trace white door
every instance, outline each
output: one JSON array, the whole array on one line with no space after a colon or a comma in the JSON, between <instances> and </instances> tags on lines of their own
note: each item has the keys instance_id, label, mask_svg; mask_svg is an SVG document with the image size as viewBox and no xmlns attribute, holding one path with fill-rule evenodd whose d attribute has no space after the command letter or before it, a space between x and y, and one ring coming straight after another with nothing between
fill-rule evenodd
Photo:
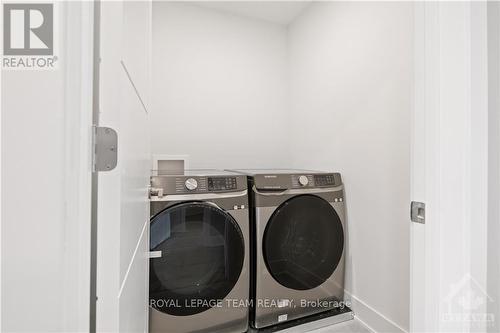
<instances>
[{"instance_id":1,"label":"white door","mask_svg":"<svg viewBox=\"0 0 500 333\"><path fill-rule=\"evenodd\" d=\"M425 224L411 223L411 301L410 332L439 332L448 331L461 332L480 331L488 325L482 318L488 314L487 276L487 232L488 166L488 129L487 6L485 2L421 2L415 4L415 104L413 116L412 151L412 200L426 203Z\"/></svg>"},{"instance_id":2,"label":"white door","mask_svg":"<svg viewBox=\"0 0 500 333\"><path fill-rule=\"evenodd\" d=\"M439 230L437 198L439 181L439 174L436 170L440 152L438 148L439 124L439 66L440 62L439 49L439 6L437 2L431 3L417 2L415 6L415 31L414 104L412 120L412 142L411 201L425 203L424 224L411 222L411 242L410 253L411 257L410 296L410 332L437 332L439 321L439 253L434 252L439 243Z\"/></svg>"},{"instance_id":3,"label":"white door","mask_svg":"<svg viewBox=\"0 0 500 333\"><path fill-rule=\"evenodd\" d=\"M97 277L96 330L103 332L148 332L148 317L149 237L149 212L148 189L151 161L148 112L150 100L151 14L151 1L101 1L100 6L100 31L99 126L113 128L118 133L118 163L114 170L98 174L97 208Z\"/></svg>"}]
</instances>

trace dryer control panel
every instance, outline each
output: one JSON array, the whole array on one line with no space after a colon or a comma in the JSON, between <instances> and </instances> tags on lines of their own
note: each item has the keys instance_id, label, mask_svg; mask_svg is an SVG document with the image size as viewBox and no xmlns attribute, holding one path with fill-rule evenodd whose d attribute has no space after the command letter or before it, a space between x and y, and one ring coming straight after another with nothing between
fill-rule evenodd
<instances>
[{"instance_id":1,"label":"dryer control panel","mask_svg":"<svg viewBox=\"0 0 500 333\"><path fill-rule=\"evenodd\" d=\"M255 187L260 190L277 191L289 189L300 189L328 187L335 187L343 185L340 173L313 173L275 174L268 173L270 174L257 174L252 176L253 178Z\"/></svg>"},{"instance_id":2,"label":"dryer control panel","mask_svg":"<svg viewBox=\"0 0 500 333\"><path fill-rule=\"evenodd\" d=\"M326 173L322 174L303 174L305 175L296 174L292 175L291 178L292 188L299 188L322 187L330 187L339 186L341 183L340 175L333 173Z\"/></svg>"}]
</instances>

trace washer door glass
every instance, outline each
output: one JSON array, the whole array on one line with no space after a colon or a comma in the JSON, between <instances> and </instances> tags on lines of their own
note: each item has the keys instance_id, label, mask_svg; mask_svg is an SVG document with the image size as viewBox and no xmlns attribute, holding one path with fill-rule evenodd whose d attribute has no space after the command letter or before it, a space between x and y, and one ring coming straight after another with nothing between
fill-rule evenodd
<instances>
[{"instance_id":1,"label":"washer door glass","mask_svg":"<svg viewBox=\"0 0 500 333\"><path fill-rule=\"evenodd\" d=\"M179 316L193 315L220 305L222 301L235 286L242 270L245 252L243 235L235 220L227 213L210 203L190 202L176 205L166 209L157 215L151 220L150 231L150 251L160 251L162 256L150 259L150 305L158 310L168 314Z\"/></svg>"},{"instance_id":2,"label":"washer door glass","mask_svg":"<svg viewBox=\"0 0 500 333\"><path fill-rule=\"evenodd\" d=\"M279 206L269 220L265 230L263 243L264 259L268 270L277 282L286 287L297 290L306 290L314 288L325 282L334 272L341 258L344 244L344 237L342 223L334 208L325 199L312 195L299 195L288 200Z\"/></svg>"}]
</instances>

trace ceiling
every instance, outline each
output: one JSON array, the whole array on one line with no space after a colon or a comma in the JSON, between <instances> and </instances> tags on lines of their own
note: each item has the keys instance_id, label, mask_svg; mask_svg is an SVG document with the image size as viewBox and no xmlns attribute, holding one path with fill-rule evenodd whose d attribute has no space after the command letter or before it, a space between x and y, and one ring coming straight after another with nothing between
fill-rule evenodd
<instances>
[{"instance_id":1,"label":"ceiling","mask_svg":"<svg viewBox=\"0 0 500 333\"><path fill-rule=\"evenodd\" d=\"M246 17L248 18L264 20L269 22L286 25L293 21L312 1L197 1L192 3L196 5Z\"/></svg>"}]
</instances>

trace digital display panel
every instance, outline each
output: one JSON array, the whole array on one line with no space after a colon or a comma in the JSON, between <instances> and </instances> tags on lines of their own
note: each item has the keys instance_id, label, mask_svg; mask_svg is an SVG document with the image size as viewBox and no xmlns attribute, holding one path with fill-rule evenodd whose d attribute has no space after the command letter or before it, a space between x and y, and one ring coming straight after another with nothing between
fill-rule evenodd
<instances>
[{"instance_id":1,"label":"digital display panel","mask_svg":"<svg viewBox=\"0 0 500 333\"><path fill-rule=\"evenodd\" d=\"M333 174L327 174L325 175L315 175L314 178L316 187L317 186L330 186L335 185L335 178Z\"/></svg>"},{"instance_id":2,"label":"digital display panel","mask_svg":"<svg viewBox=\"0 0 500 333\"><path fill-rule=\"evenodd\" d=\"M236 177L212 177L208 178L208 190L211 191L232 190L236 189L237 187Z\"/></svg>"}]
</instances>

